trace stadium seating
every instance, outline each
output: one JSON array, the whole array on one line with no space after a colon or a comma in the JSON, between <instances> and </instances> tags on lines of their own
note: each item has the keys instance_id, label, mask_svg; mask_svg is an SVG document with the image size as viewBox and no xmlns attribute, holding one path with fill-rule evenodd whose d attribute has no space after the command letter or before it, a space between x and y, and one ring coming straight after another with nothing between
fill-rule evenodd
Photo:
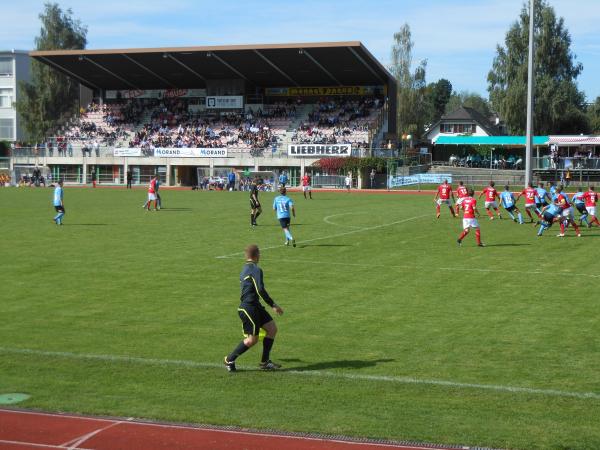
<instances>
[{"instance_id":1,"label":"stadium seating","mask_svg":"<svg viewBox=\"0 0 600 450\"><path fill-rule=\"evenodd\" d=\"M89 146L93 141L103 146L138 147L150 151L155 147L186 147L229 148L241 151L261 150L290 143L351 143L359 147L368 147L370 130L382 105L379 99L367 97L360 100L337 100L327 97L312 105L301 105L300 101L293 103L278 102L242 112L227 112L219 114L207 111L200 112L192 106L198 100L181 98L118 100L100 105L93 103L77 118L70 121L59 131L51 146L58 149L58 155L67 155L67 145Z\"/></svg>"}]
</instances>

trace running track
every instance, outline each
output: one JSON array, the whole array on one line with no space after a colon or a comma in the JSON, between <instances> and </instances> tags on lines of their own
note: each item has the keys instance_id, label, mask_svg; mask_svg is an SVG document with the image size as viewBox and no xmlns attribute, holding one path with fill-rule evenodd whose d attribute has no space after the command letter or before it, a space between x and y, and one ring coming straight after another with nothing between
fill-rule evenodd
<instances>
[{"instance_id":1,"label":"running track","mask_svg":"<svg viewBox=\"0 0 600 450\"><path fill-rule=\"evenodd\" d=\"M373 450L392 449L415 450L439 450L445 447L410 446L388 443L358 442L299 436L289 436L248 431L219 429L136 421L131 419L109 419L57 414L40 413L31 411L0 409L0 449L5 450L77 449L84 450L240 450L278 450L282 449L299 450Z\"/></svg>"}]
</instances>

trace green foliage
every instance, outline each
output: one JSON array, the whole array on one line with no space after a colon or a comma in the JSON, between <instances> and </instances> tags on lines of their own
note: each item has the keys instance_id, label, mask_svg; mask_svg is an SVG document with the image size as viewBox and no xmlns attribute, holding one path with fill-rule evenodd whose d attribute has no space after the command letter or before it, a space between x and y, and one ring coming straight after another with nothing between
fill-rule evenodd
<instances>
[{"instance_id":1,"label":"green foliage","mask_svg":"<svg viewBox=\"0 0 600 450\"><path fill-rule=\"evenodd\" d=\"M341 172L346 173L351 172L355 174L365 170L374 168L379 172L384 171L386 167L388 158L376 157L367 157L363 158L353 157L327 157L316 161L313 165L322 169L328 173L332 174Z\"/></svg>"},{"instance_id":2,"label":"green foliage","mask_svg":"<svg viewBox=\"0 0 600 450\"><path fill-rule=\"evenodd\" d=\"M554 10L546 0L536 0L536 15L534 19L535 33L535 94L536 98L534 124L536 134L574 134L588 132L588 125L584 110L585 99L583 93L578 90L576 80L583 68L582 63L577 63L571 49L571 36L565 25L563 18L557 18ZM488 75L488 89L492 106L504 119L512 134L524 134L526 125L527 70L529 23L529 8L524 4L519 19L510 28L506 35L504 46L498 46L491 70Z\"/></svg>"},{"instance_id":3,"label":"green foliage","mask_svg":"<svg viewBox=\"0 0 600 450\"><path fill-rule=\"evenodd\" d=\"M594 103L588 106L587 111L587 115L590 128L590 132L596 134L600 134L600 96L596 98Z\"/></svg>"},{"instance_id":4,"label":"green foliage","mask_svg":"<svg viewBox=\"0 0 600 450\"><path fill-rule=\"evenodd\" d=\"M430 113L429 122L432 123L440 119L442 115L446 112L446 106L451 99L453 87L451 83L446 79L441 79L434 83L430 83L427 88L427 99L430 109Z\"/></svg>"},{"instance_id":5,"label":"green foliage","mask_svg":"<svg viewBox=\"0 0 600 450\"><path fill-rule=\"evenodd\" d=\"M409 24L404 24L398 32L394 34L394 43L392 47L392 61L390 69L397 82L397 132L399 136L410 133L416 137L420 137L429 113L429 107L426 98L427 91L426 80L426 70L427 60L422 60L412 72L413 59L412 55L413 43Z\"/></svg>"},{"instance_id":6,"label":"green foliage","mask_svg":"<svg viewBox=\"0 0 600 450\"><path fill-rule=\"evenodd\" d=\"M20 83L21 94L16 104L16 108L24 123L24 127L30 141L40 141L70 115L77 111L77 102L79 94L79 83L47 65L41 63L34 60L31 67L31 83L24 82ZM75 20L70 9L64 11L55 3L45 3L43 12L39 16L42 23L39 36L35 38L36 50L79 49L85 48L87 28L81 24L79 20Z\"/></svg>"},{"instance_id":7,"label":"green foliage","mask_svg":"<svg viewBox=\"0 0 600 450\"><path fill-rule=\"evenodd\" d=\"M453 93L447 102L445 112L449 114L462 106L472 108L479 112L485 117L489 117L491 113L488 100L476 93L467 91L462 91L459 93Z\"/></svg>"}]
</instances>

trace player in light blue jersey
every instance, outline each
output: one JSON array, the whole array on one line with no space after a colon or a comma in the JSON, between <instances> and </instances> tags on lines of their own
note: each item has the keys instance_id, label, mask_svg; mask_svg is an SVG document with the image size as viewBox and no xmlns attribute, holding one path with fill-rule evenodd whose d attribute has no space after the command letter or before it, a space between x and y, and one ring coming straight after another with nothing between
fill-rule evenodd
<instances>
[{"instance_id":1,"label":"player in light blue jersey","mask_svg":"<svg viewBox=\"0 0 600 450\"><path fill-rule=\"evenodd\" d=\"M583 190L580 185L577 192L573 195L571 203L573 204L580 214L579 223L581 226L583 221L588 227L591 227L587 219L588 215L588 212L586 208L585 201L583 197L584 195Z\"/></svg>"},{"instance_id":2,"label":"player in light blue jersey","mask_svg":"<svg viewBox=\"0 0 600 450\"><path fill-rule=\"evenodd\" d=\"M290 211L295 219L296 215L294 205L291 199L286 194L286 187L281 187L279 191L280 195L274 198L273 208L276 212L277 217L284 232L286 238L285 245L288 247L291 241L293 247L296 247L296 242L289 230L291 217L290 216Z\"/></svg>"},{"instance_id":3,"label":"player in light blue jersey","mask_svg":"<svg viewBox=\"0 0 600 450\"><path fill-rule=\"evenodd\" d=\"M539 182L538 186L536 189L537 194L536 197L536 205L537 209L541 211L544 207L548 205L552 200L550 196L544 187L544 186L543 182Z\"/></svg>"},{"instance_id":4,"label":"player in light blue jersey","mask_svg":"<svg viewBox=\"0 0 600 450\"><path fill-rule=\"evenodd\" d=\"M59 180L55 188L53 198L53 205L57 214L53 220L56 225L62 225L62 219L65 214L65 211L63 197L63 181Z\"/></svg>"},{"instance_id":5,"label":"player in light blue jersey","mask_svg":"<svg viewBox=\"0 0 600 450\"><path fill-rule=\"evenodd\" d=\"M557 196L556 191L557 187L555 183L556 182L548 182L548 187L549 195L551 199L551 203L552 202L556 199Z\"/></svg>"},{"instance_id":6,"label":"player in light blue jersey","mask_svg":"<svg viewBox=\"0 0 600 450\"><path fill-rule=\"evenodd\" d=\"M504 208L508 213L511 218L516 222L518 221L519 224L523 224L523 218L521 213L516 204L515 198L508 185L506 185L504 190L500 195L501 203ZM516 219L513 213L518 214Z\"/></svg>"},{"instance_id":7,"label":"player in light blue jersey","mask_svg":"<svg viewBox=\"0 0 600 450\"><path fill-rule=\"evenodd\" d=\"M541 225L537 234L538 236L542 236L543 232L547 229L551 227L554 222L556 218L560 217L562 213L562 209L557 205L552 203L542 209L542 220L537 224Z\"/></svg>"}]
</instances>

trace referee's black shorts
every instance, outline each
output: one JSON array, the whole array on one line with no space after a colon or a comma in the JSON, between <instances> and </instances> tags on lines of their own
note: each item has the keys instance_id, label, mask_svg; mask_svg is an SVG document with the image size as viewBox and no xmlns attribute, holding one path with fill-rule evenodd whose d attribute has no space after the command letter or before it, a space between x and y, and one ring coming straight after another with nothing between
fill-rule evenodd
<instances>
[{"instance_id":1,"label":"referee's black shorts","mask_svg":"<svg viewBox=\"0 0 600 450\"><path fill-rule=\"evenodd\" d=\"M272 316L268 313L264 307L242 304L238 309L238 313L243 325L243 331L245 335L258 335L261 327L265 324L273 320Z\"/></svg>"},{"instance_id":2,"label":"referee's black shorts","mask_svg":"<svg viewBox=\"0 0 600 450\"><path fill-rule=\"evenodd\" d=\"M257 209L261 207L260 202L256 201L252 198L250 200L250 205L251 209Z\"/></svg>"}]
</instances>

